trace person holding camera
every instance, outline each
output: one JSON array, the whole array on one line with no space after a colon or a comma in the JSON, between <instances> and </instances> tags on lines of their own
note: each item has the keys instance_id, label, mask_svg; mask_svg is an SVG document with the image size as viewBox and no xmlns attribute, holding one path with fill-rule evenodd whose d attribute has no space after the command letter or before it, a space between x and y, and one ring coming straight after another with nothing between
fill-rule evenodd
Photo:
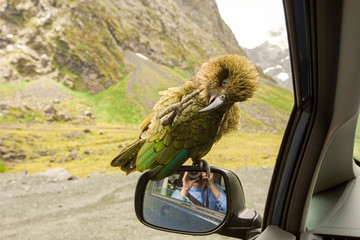
<instances>
[{"instance_id":1,"label":"person holding camera","mask_svg":"<svg viewBox=\"0 0 360 240\"><path fill-rule=\"evenodd\" d=\"M188 202L192 202L196 204L200 204L213 210L220 211L226 211L226 195L222 189L219 184L215 184L213 180L214 174L210 173L209 179L206 175L206 172L202 172L200 177L193 179L190 178L188 172L185 172L182 181L183 186L180 191L178 189L174 191L171 197L180 200Z\"/></svg>"}]
</instances>

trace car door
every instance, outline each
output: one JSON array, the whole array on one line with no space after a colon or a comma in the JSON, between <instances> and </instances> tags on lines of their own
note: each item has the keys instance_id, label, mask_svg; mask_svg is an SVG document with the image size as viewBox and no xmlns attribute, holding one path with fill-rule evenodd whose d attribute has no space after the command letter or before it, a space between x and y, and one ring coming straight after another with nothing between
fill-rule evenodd
<instances>
[{"instance_id":1,"label":"car door","mask_svg":"<svg viewBox=\"0 0 360 240\"><path fill-rule=\"evenodd\" d=\"M288 124L279 153L269 191L264 215L262 233L257 239L321 239L337 237L360 237L360 220L355 201L360 197L358 189L360 188L357 178L359 170L353 159L354 139L359 112L360 64L360 1L332 1L284 0L284 6L287 24L294 82L295 105Z\"/></svg>"}]
</instances>

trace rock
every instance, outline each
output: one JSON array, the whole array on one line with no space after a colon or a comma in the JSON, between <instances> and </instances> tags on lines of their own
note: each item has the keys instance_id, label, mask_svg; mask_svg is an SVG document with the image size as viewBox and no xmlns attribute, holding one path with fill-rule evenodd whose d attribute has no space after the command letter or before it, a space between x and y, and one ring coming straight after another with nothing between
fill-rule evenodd
<instances>
[{"instance_id":1,"label":"rock","mask_svg":"<svg viewBox=\"0 0 360 240\"><path fill-rule=\"evenodd\" d=\"M14 160L16 155L14 154L16 153L10 152L6 152L6 153L2 155L2 158L6 161L10 161Z\"/></svg>"},{"instance_id":2,"label":"rock","mask_svg":"<svg viewBox=\"0 0 360 240\"><path fill-rule=\"evenodd\" d=\"M91 173L93 174L89 174L87 177L87 178L91 178L100 176L100 174L98 173Z\"/></svg>"},{"instance_id":3,"label":"rock","mask_svg":"<svg viewBox=\"0 0 360 240\"><path fill-rule=\"evenodd\" d=\"M33 136L34 138L40 141L46 141L46 139L40 136L34 135Z\"/></svg>"},{"instance_id":4,"label":"rock","mask_svg":"<svg viewBox=\"0 0 360 240\"><path fill-rule=\"evenodd\" d=\"M47 66L49 62L49 58L47 54L43 53L40 57L42 67L46 67Z\"/></svg>"},{"instance_id":5,"label":"rock","mask_svg":"<svg viewBox=\"0 0 360 240\"><path fill-rule=\"evenodd\" d=\"M86 150L85 149L84 154L89 155L90 153L90 151Z\"/></svg>"},{"instance_id":6,"label":"rock","mask_svg":"<svg viewBox=\"0 0 360 240\"><path fill-rule=\"evenodd\" d=\"M52 118L53 120L58 121L68 121L70 119L68 115L64 112L62 111L58 111Z\"/></svg>"},{"instance_id":7,"label":"rock","mask_svg":"<svg viewBox=\"0 0 360 240\"><path fill-rule=\"evenodd\" d=\"M0 111L7 110L9 109L9 106L6 104L0 104Z\"/></svg>"},{"instance_id":8,"label":"rock","mask_svg":"<svg viewBox=\"0 0 360 240\"><path fill-rule=\"evenodd\" d=\"M5 49L6 49L6 53L7 51L8 53L14 51L15 48L14 45L8 44L10 45L7 45Z\"/></svg>"},{"instance_id":9,"label":"rock","mask_svg":"<svg viewBox=\"0 0 360 240\"><path fill-rule=\"evenodd\" d=\"M94 118L93 114L89 111L87 110L85 110L84 113L84 115L90 118Z\"/></svg>"},{"instance_id":10,"label":"rock","mask_svg":"<svg viewBox=\"0 0 360 240\"><path fill-rule=\"evenodd\" d=\"M72 176L67 180L80 180L81 178L77 176Z\"/></svg>"},{"instance_id":11,"label":"rock","mask_svg":"<svg viewBox=\"0 0 360 240\"><path fill-rule=\"evenodd\" d=\"M73 140L77 138L81 138L85 135L81 132L79 131L74 131L72 132L68 133L70 134L64 134L65 137L69 139Z\"/></svg>"},{"instance_id":12,"label":"rock","mask_svg":"<svg viewBox=\"0 0 360 240\"><path fill-rule=\"evenodd\" d=\"M6 154L8 150L5 146L0 146L0 156Z\"/></svg>"},{"instance_id":13,"label":"rock","mask_svg":"<svg viewBox=\"0 0 360 240\"><path fill-rule=\"evenodd\" d=\"M35 174L33 175L39 176L43 176L48 177L61 181L68 180L72 178L73 177L68 171L63 168L53 168L46 171Z\"/></svg>"},{"instance_id":14,"label":"rock","mask_svg":"<svg viewBox=\"0 0 360 240\"><path fill-rule=\"evenodd\" d=\"M0 79L4 79L9 80L13 77L13 72L14 74L12 67L10 66L1 66L0 69Z\"/></svg>"},{"instance_id":15,"label":"rock","mask_svg":"<svg viewBox=\"0 0 360 240\"><path fill-rule=\"evenodd\" d=\"M15 54L11 55L10 60L11 63L13 64L17 71L20 75L25 77L28 76L32 76L37 75L36 68L37 70L37 63L35 59L33 57L23 53L19 53L21 54Z\"/></svg>"},{"instance_id":16,"label":"rock","mask_svg":"<svg viewBox=\"0 0 360 240\"><path fill-rule=\"evenodd\" d=\"M11 150L11 152L8 152L3 155L2 154L2 158L6 161L11 162L20 162L20 161L25 159L26 157L26 155L24 153L20 152L15 152Z\"/></svg>"},{"instance_id":17,"label":"rock","mask_svg":"<svg viewBox=\"0 0 360 240\"><path fill-rule=\"evenodd\" d=\"M64 86L65 85L70 88L73 89L75 87L74 82L73 82L70 80L65 80L64 82Z\"/></svg>"},{"instance_id":18,"label":"rock","mask_svg":"<svg viewBox=\"0 0 360 240\"><path fill-rule=\"evenodd\" d=\"M46 156L50 155L50 152L47 150L42 150L37 153L41 156Z\"/></svg>"},{"instance_id":19,"label":"rock","mask_svg":"<svg viewBox=\"0 0 360 240\"><path fill-rule=\"evenodd\" d=\"M77 159L78 157L77 152L76 151L72 151L72 153L71 151L68 157L65 161L72 161Z\"/></svg>"},{"instance_id":20,"label":"rock","mask_svg":"<svg viewBox=\"0 0 360 240\"><path fill-rule=\"evenodd\" d=\"M53 105L51 104L48 105L44 107L44 111L46 114L50 114L52 115L57 113L57 112Z\"/></svg>"},{"instance_id":21,"label":"rock","mask_svg":"<svg viewBox=\"0 0 360 240\"><path fill-rule=\"evenodd\" d=\"M85 133L89 133L87 134L91 133L91 130L90 129L86 129L82 131Z\"/></svg>"}]
</instances>

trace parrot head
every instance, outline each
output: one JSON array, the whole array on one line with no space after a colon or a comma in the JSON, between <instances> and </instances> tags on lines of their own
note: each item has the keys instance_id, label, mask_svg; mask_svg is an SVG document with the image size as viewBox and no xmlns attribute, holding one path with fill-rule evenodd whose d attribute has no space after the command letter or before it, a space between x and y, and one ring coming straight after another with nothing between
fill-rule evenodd
<instances>
[{"instance_id":1,"label":"parrot head","mask_svg":"<svg viewBox=\"0 0 360 240\"><path fill-rule=\"evenodd\" d=\"M220 108L228 109L230 107L236 102L244 101L252 97L255 91L257 90L259 82L259 75L254 64L244 56L234 55L225 55L210 59L209 61L203 64L194 79L198 89L203 89L199 95L199 100L203 102L207 106L198 112L208 112Z\"/></svg>"}]
</instances>

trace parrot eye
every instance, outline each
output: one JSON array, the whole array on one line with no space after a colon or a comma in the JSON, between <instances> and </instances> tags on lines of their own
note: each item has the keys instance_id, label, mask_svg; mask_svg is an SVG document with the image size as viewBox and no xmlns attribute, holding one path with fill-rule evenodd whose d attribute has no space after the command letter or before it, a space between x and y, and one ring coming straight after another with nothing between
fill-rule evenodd
<instances>
[{"instance_id":1,"label":"parrot eye","mask_svg":"<svg viewBox=\"0 0 360 240\"><path fill-rule=\"evenodd\" d=\"M219 82L221 85L223 87L227 85L229 80L228 81L229 75L229 71L226 69L224 69L220 71L218 75L218 79L220 80Z\"/></svg>"},{"instance_id":2,"label":"parrot eye","mask_svg":"<svg viewBox=\"0 0 360 240\"><path fill-rule=\"evenodd\" d=\"M222 86L225 87L228 83L228 79L224 79L222 82Z\"/></svg>"}]
</instances>

